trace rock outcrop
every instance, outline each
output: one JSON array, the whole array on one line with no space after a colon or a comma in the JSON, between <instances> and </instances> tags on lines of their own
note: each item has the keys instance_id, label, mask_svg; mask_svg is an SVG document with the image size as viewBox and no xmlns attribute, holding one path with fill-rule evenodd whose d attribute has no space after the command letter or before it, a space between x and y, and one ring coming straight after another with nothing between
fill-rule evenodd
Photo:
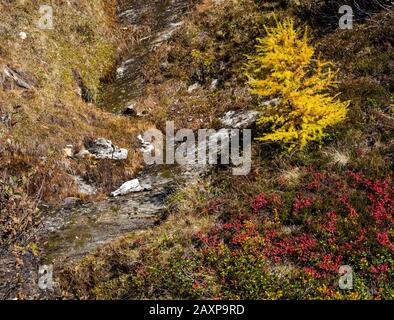
<instances>
[{"instance_id":1,"label":"rock outcrop","mask_svg":"<svg viewBox=\"0 0 394 320\"><path fill-rule=\"evenodd\" d=\"M96 140L88 143L87 148L88 151L97 159L103 159L122 160L126 160L128 157L128 150L114 146L112 142L109 140L102 138L100 138Z\"/></svg>"},{"instance_id":2,"label":"rock outcrop","mask_svg":"<svg viewBox=\"0 0 394 320\"><path fill-rule=\"evenodd\" d=\"M221 122L226 128L243 129L251 127L256 121L259 116L259 112L255 111L247 110L243 110L239 111L230 111L225 114L223 118L220 119Z\"/></svg>"},{"instance_id":3,"label":"rock outcrop","mask_svg":"<svg viewBox=\"0 0 394 320\"><path fill-rule=\"evenodd\" d=\"M16 88L27 89L31 89L37 84L37 80L31 75L23 71L12 68L7 65L0 65L0 87L3 87L5 89L12 89Z\"/></svg>"}]
</instances>

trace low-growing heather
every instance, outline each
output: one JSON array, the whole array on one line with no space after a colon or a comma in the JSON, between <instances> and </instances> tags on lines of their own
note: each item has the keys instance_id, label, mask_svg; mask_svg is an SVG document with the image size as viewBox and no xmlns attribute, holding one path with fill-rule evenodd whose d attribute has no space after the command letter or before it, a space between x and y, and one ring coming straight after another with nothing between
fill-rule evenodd
<instances>
[{"instance_id":1,"label":"low-growing heather","mask_svg":"<svg viewBox=\"0 0 394 320\"><path fill-rule=\"evenodd\" d=\"M229 221L219 223L206 235L199 235L205 263L216 270L218 278L223 285L221 292L225 297L234 297L242 293L241 298L271 298L273 293L267 283L275 283L276 297L285 298L303 298L307 297L326 298L356 297L361 298L390 298L393 294L392 282L394 241L393 216L394 202L392 181L390 176L383 180L371 181L359 173L348 172L343 177L323 172L312 172L304 182L303 186L295 193L290 201L277 194L260 194L251 198L249 208ZM354 273L354 289L347 292L338 288L339 268L343 265L350 265ZM298 286L309 281L309 286L302 288L290 285L295 279L299 279ZM288 271L279 275L274 271L281 268Z\"/></svg>"}]
</instances>

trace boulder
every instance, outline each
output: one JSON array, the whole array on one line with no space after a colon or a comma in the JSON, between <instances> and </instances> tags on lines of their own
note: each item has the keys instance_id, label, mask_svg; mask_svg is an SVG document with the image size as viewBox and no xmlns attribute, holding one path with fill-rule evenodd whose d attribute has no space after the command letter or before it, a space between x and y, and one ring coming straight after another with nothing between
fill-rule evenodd
<instances>
[{"instance_id":1,"label":"boulder","mask_svg":"<svg viewBox=\"0 0 394 320\"><path fill-rule=\"evenodd\" d=\"M259 118L260 114L258 111L248 110L241 110L237 111L230 111L226 113L220 120L222 124L227 128L239 129L243 129L250 128L256 121ZM280 104L281 100L277 98L272 99L264 101L258 104L260 108L269 107L275 107Z\"/></svg>"}]
</instances>

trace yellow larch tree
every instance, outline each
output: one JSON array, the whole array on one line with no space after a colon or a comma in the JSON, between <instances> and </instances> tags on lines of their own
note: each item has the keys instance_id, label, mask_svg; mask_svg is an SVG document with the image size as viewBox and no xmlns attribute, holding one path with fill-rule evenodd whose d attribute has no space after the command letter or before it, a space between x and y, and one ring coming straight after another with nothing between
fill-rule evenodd
<instances>
[{"instance_id":1,"label":"yellow larch tree","mask_svg":"<svg viewBox=\"0 0 394 320\"><path fill-rule=\"evenodd\" d=\"M329 93L329 89L336 86L335 77L337 73L332 71L333 64L316 57L314 47L308 44L308 31L293 27L294 23L290 18L282 22L277 21L277 26L266 29L267 35L263 38L258 38L257 55L249 56L246 71L251 92L263 99L272 98L279 98L279 105L268 105L263 108L262 115L256 122L260 125L269 125L270 132L257 140L268 141L277 141L287 146L289 150L305 147L308 141L320 140L324 135L324 129L341 121L346 118L349 102L341 102L336 95L332 97Z\"/></svg>"}]
</instances>

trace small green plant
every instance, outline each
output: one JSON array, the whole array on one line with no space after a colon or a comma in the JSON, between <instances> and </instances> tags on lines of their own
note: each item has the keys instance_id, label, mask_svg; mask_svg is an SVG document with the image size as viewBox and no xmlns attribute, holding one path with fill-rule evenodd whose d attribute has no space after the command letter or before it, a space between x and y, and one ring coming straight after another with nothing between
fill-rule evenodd
<instances>
[{"instance_id":1,"label":"small green plant","mask_svg":"<svg viewBox=\"0 0 394 320\"><path fill-rule=\"evenodd\" d=\"M305 147L308 142L321 139L324 135L323 130L327 127L335 124L345 119L349 102L342 102L335 96L330 96L327 91L336 85L335 78L336 73L331 70L332 63L324 61L319 58L314 59L315 49L308 44L308 34L307 30L296 29L292 20L287 18L283 23L278 21L276 27L266 28L267 36L263 38L258 38L257 55L249 56L246 71L251 92L262 98L276 97L280 99L280 104L276 106L268 106L264 108L262 117L258 119L258 125L270 125L270 133L257 139L264 141L276 141L287 145L289 149Z\"/></svg>"}]
</instances>

